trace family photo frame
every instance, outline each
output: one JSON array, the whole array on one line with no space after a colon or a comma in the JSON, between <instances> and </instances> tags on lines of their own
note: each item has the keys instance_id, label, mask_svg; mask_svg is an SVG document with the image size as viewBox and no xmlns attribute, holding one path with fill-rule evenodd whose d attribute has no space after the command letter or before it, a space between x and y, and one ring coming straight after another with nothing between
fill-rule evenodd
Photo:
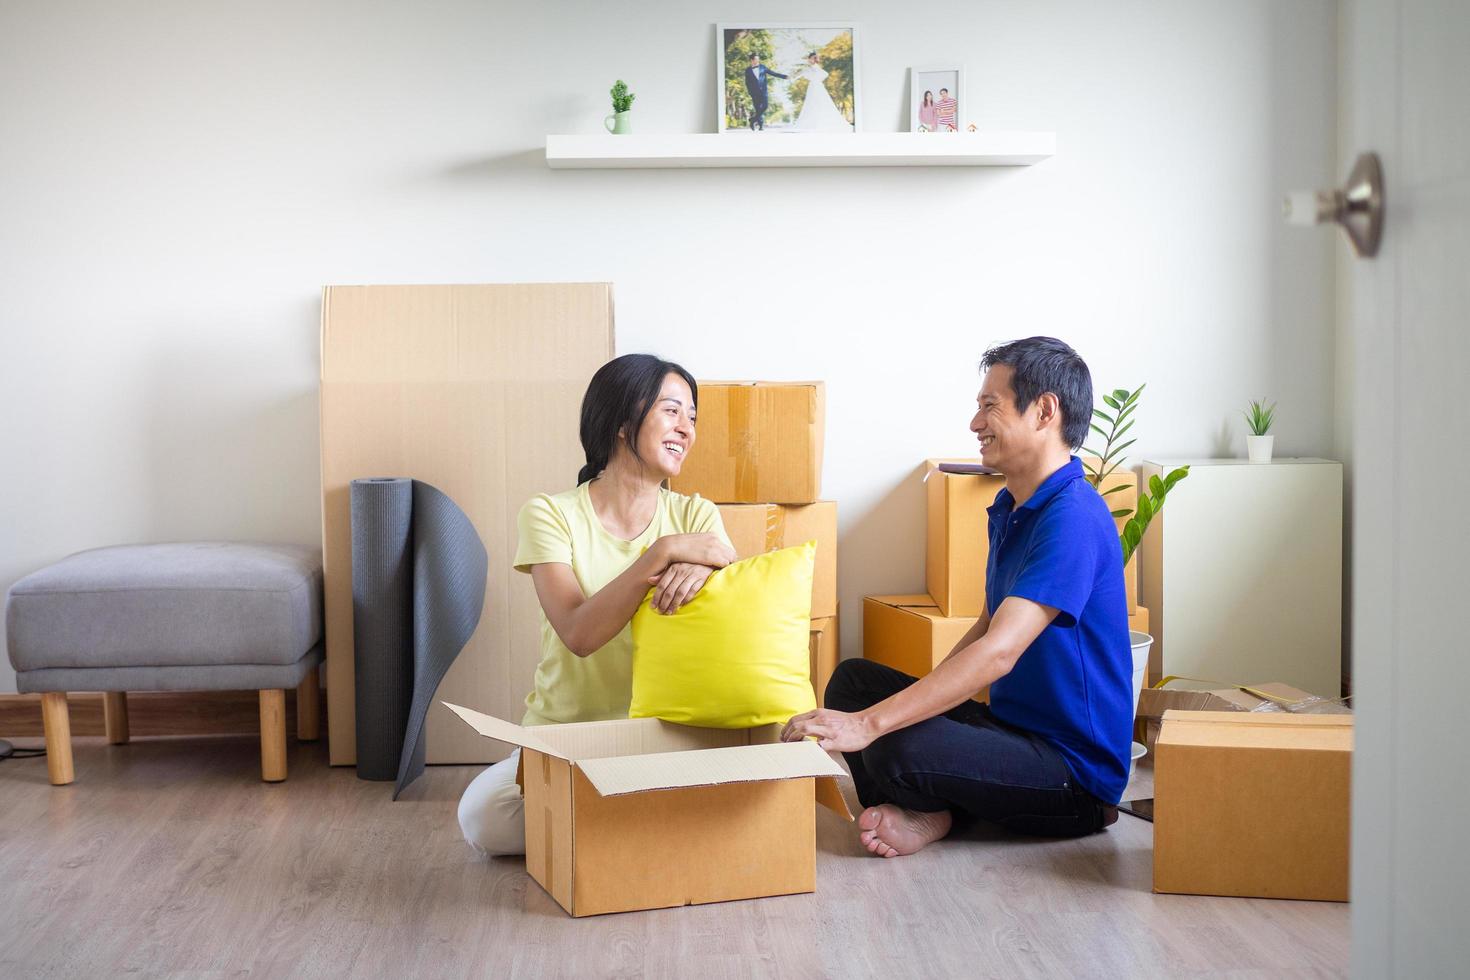
<instances>
[{"instance_id":1,"label":"family photo frame","mask_svg":"<svg viewBox=\"0 0 1470 980\"><path fill-rule=\"evenodd\" d=\"M910 72L911 107L910 118L910 131L917 133L946 133L963 131L964 106L963 69L960 65L934 67L911 67Z\"/></svg>"},{"instance_id":2,"label":"family photo frame","mask_svg":"<svg viewBox=\"0 0 1470 980\"><path fill-rule=\"evenodd\" d=\"M718 132L777 133L851 133L860 131L858 26L849 22L749 23L716 24L717 74L717 112Z\"/></svg>"}]
</instances>

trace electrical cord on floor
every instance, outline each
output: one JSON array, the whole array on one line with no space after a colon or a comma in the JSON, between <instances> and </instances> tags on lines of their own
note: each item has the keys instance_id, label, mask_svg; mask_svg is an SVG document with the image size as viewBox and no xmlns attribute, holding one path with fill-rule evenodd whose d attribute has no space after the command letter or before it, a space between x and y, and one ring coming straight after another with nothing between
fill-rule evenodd
<instances>
[{"instance_id":1,"label":"electrical cord on floor","mask_svg":"<svg viewBox=\"0 0 1470 980\"><path fill-rule=\"evenodd\" d=\"M19 759L34 758L44 756L47 751L43 748L17 748L7 741L0 738L0 761L11 758Z\"/></svg>"}]
</instances>

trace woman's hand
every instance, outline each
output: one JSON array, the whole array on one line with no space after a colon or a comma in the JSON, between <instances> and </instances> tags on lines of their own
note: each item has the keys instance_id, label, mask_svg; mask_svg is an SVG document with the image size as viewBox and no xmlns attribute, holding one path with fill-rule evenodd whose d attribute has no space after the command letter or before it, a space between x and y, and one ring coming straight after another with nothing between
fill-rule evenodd
<instances>
[{"instance_id":1,"label":"woman's hand","mask_svg":"<svg viewBox=\"0 0 1470 980\"><path fill-rule=\"evenodd\" d=\"M712 569L722 568L738 559L734 550L723 542L718 535L711 533L671 534L658 539L655 546L662 549L664 559L669 565L682 563L702 565Z\"/></svg>"},{"instance_id":2,"label":"woman's hand","mask_svg":"<svg viewBox=\"0 0 1470 980\"><path fill-rule=\"evenodd\" d=\"M843 712L830 709L818 709L792 718L784 728L781 737L782 742L798 741L808 736L818 737L818 744L822 749L843 752L857 752L867 747L877 736L868 718L864 714Z\"/></svg>"},{"instance_id":3,"label":"woman's hand","mask_svg":"<svg viewBox=\"0 0 1470 980\"><path fill-rule=\"evenodd\" d=\"M649 584L656 586L649 604L656 611L667 615L673 613L693 599L715 570L707 565L684 562L674 562L661 575L649 577Z\"/></svg>"}]
</instances>

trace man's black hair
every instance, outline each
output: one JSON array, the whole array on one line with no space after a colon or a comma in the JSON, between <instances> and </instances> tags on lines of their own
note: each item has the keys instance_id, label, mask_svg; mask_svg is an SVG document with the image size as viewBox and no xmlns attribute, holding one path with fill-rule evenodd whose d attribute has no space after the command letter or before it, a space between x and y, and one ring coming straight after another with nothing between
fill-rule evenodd
<instances>
[{"instance_id":1,"label":"man's black hair","mask_svg":"<svg viewBox=\"0 0 1470 980\"><path fill-rule=\"evenodd\" d=\"M981 364L982 371L988 371L997 364L1012 367L1013 375L1011 382L1017 411L1024 412L1044 393L1051 392L1057 397L1060 406L1063 437L1070 449L1078 449L1086 439L1093 412L1093 392L1090 372L1084 360L1067 343L1054 338L1037 336L993 346L985 352Z\"/></svg>"},{"instance_id":2,"label":"man's black hair","mask_svg":"<svg viewBox=\"0 0 1470 980\"><path fill-rule=\"evenodd\" d=\"M578 485L597 477L607 466L622 430L622 440L637 459L637 437L643 423L659 396L665 377L672 372L686 380L696 405L698 396L697 385L692 375L679 365L648 354L627 354L613 359L600 367L591 380L581 406L580 437L586 460L578 475Z\"/></svg>"}]
</instances>

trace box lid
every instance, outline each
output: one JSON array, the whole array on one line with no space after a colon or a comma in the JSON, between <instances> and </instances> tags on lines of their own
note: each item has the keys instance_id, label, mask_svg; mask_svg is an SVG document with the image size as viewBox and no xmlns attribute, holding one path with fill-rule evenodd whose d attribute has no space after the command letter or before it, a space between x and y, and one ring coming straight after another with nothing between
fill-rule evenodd
<instances>
[{"instance_id":1,"label":"box lid","mask_svg":"<svg viewBox=\"0 0 1470 980\"><path fill-rule=\"evenodd\" d=\"M814 741L799 742L766 744L581 760L577 764L601 796L616 796L639 792L687 787L814 777L843 776L843 770Z\"/></svg>"},{"instance_id":2,"label":"box lid","mask_svg":"<svg viewBox=\"0 0 1470 980\"><path fill-rule=\"evenodd\" d=\"M1352 752L1354 718L1350 715L1307 715L1276 712L1190 711L1170 709L1163 715L1163 726L1158 739L1158 746L1192 746Z\"/></svg>"}]
</instances>

